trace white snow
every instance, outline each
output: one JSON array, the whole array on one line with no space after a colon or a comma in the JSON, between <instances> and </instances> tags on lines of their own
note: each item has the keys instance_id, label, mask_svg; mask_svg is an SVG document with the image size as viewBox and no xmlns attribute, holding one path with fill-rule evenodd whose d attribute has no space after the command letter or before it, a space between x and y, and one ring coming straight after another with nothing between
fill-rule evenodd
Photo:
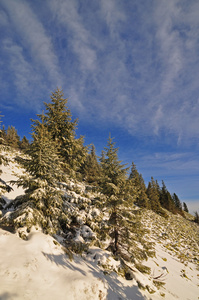
<instances>
[{"instance_id":1,"label":"white snow","mask_svg":"<svg viewBox=\"0 0 199 300\"><path fill-rule=\"evenodd\" d=\"M161 275L162 281L166 284L162 290L163 293L165 293L165 299L172 300L176 299L183 300L194 300L199 299L199 269L197 270L196 264L188 263L183 263L179 261L176 257L167 251L160 244L156 243L156 258L151 259L144 264L151 267L153 275L153 277L157 277ZM160 299L154 294L152 300L153 299Z\"/></svg>"},{"instance_id":2,"label":"white snow","mask_svg":"<svg viewBox=\"0 0 199 300\"><path fill-rule=\"evenodd\" d=\"M23 240L16 235L0 228L0 300L81 300L163 300L199 300L199 270L195 264L189 263L185 264L179 261L175 255L171 253L156 241L156 256L143 263L151 268L152 272L151 277L135 271L133 280L126 280L114 272L118 267L119 262L113 259L109 252L95 247L90 248L88 254L79 255L74 255L72 260L65 252L63 247L53 237L44 234L39 230L32 228L27 241ZM12 172L22 174L22 171L14 161L8 166L2 166L3 173L0 177L7 182L17 178ZM159 289L154 288L154 293L150 294L147 290L143 290L138 287L137 280L144 285L153 285L153 279L158 277L166 284ZM90 228L84 225L77 232L76 239L83 242L83 238L92 238L94 234ZM14 186L14 191L5 194L4 197L7 201L13 200L16 196L23 194L23 190ZM110 272L104 272L104 264L106 270ZM98 215L98 211L92 213Z\"/></svg>"},{"instance_id":3,"label":"white snow","mask_svg":"<svg viewBox=\"0 0 199 300\"><path fill-rule=\"evenodd\" d=\"M59 245L55 245L53 238L40 232L34 232L30 233L28 241L24 241L12 234L2 230L0 230L0 290L0 299L12 299L16 300L29 299L33 300L36 299L48 300L63 299L98 299L101 293L101 299L106 299L106 292L105 283L99 278L95 277L95 271L80 258L75 256L73 261L70 260Z\"/></svg>"},{"instance_id":4,"label":"white snow","mask_svg":"<svg viewBox=\"0 0 199 300\"><path fill-rule=\"evenodd\" d=\"M13 190L10 192L9 193L7 192L3 194L3 198L9 203L10 201L14 199L18 196L24 194L24 191L22 187L17 187L16 185L12 186L9 182L13 180L17 180L19 178L15 175L23 175L23 171L24 171L18 164L18 163L14 161L14 157L16 156L16 153L14 154L8 152L4 153L3 151L3 153L10 161L8 165L1 165L2 174L1 175L1 179L5 181L7 184L11 186Z\"/></svg>"}]
</instances>

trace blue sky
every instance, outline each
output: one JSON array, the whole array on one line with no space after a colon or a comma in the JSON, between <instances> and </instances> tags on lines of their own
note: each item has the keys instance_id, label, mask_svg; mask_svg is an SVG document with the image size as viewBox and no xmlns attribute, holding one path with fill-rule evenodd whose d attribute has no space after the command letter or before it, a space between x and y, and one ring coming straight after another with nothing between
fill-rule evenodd
<instances>
[{"instance_id":1,"label":"blue sky","mask_svg":"<svg viewBox=\"0 0 199 300\"><path fill-rule=\"evenodd\" d=\"M199 2L195 0L90 0L23 0L0 0L0 6L0 110L4 116L2 124L15 126L20 136L28 135L30 131L30 118L36 119L36 113L41 113L44 101L50 102L50 93L58 87L62 88L73 116L79 118L78 133L85 136L85 144L95 143L98 155L106 144L110 131L119 149L119 158L130 165L133 160L139 172L141 172L147 184L152 175L161 184L162 178L171 193L175 192L183 203L184 200L191 211L199 210L199 141L199 80Z\"/></svg>"}]
</instances>

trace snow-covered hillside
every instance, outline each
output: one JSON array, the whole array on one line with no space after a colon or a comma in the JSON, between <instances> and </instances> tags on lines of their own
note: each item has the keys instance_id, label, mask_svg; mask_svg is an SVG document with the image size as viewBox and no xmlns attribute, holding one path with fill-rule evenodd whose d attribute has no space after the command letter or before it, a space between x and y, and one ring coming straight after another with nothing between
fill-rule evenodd
<instances>
[{"instance_id":1,"label":"snow-covered hillside","mask_svg":"<svg viewBox=\"0 0 199 300\"><path fill-rule=\"evenodd\" d=\"M132 265L131 280L127 280L120 275L119 268L119 262L113 258L110 252L92 245L84 252L78 255L68 250L66 244L62 244L62 239L57 236L52 236L42 233L39 227L32 227L31 231L26 233L27 240L20 239L17 232L13 234L4 228L0 228L0 300L43 300L48 299L71 300L75 299L82 300L96 299L121 300L125 299L130 300L158 300L162 299L171 300L199 300L199 226L181 217L170 214L167 220L150 211L144 211L142 217L143 221L150 230L148 237L155 244L156 256L145 261L144 265L150 267L151 271L141 272ZM86 202L92 198L92 191L88 192L86 196L82 197L82 192L86 187L81 183L75 185L71 181L69 190L67 192L67 185L63 186L66 190L71 203L79 201ZM14 159L14 154L8 153L10 161L9 165L2 167L1 179L8 182L17 178L13 173L20 175L23 171ZM90 235L94 234L91 229L83 227L86 216L83 209L79 214L79 222L82 223L81 231L77 231L76 240L85 238L86 234ZM8 203L23 193L23 189L13 186L13 191L3 194L4 199ZM97 217L98 211L92 211L93 215Z\"/></svg>"}]
</instances>

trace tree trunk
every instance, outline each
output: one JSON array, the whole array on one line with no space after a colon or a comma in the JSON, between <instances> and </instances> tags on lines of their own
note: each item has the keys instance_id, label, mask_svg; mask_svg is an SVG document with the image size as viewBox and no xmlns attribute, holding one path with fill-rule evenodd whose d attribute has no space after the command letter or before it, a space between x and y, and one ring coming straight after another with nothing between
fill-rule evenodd
<instances>
[{"instance_id":1,"label":"tree trunk","mask_svg":"<svg viewBox=\"0 0 199 300\"><path fill-rule=\"evenodd\" d=\"M115 253L119 252L118 251L118 240L119 234L117 229L115 226L114 233L114 239L115 239L114 243Z\"/></svg>"}]
</instances>

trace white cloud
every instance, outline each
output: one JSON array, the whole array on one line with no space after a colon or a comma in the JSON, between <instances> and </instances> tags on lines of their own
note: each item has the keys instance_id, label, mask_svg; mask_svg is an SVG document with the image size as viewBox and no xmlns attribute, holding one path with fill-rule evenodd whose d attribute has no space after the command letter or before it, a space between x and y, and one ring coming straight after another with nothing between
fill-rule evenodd
<instances>
[{"instance_id":1,"label":"white cloud","mask_svg":"<svg viewBox=\"0 0 199 300\"><path fill-rule=\"evenodd\" d=\"M80 66L83 72L88 71L94 71L96 66L95 64L96 60L96 54L93 43L95 39L85 27L81 17L78 12L78 2L69 0L65 1L60 1L59 5L57 5L57 1L53 0L48 3L51 9L51 13L56 17L56 22L60 23L66 27L63 27L63 31L62 35L66 35L68 40L72 47L74 52L77 56L79 60ZM68 34L68 30L72 31Z\"/></svg>"},{"instance_id":2,"label":"white cloud","mask_svg":"<svg viewBox=\"0 0 199 300\"><path fill-rule=\"evenodd\" d=\"M155 21L157 24L157 28L156 37L159 44L159 53L157 53L162 62L163 68L165 69L163 78L162 79L162 91L163 95L173 90L175 83L174 84L175 79L179 76L179 74L183 67L182 46L182 42L179 36L178 30L175 30L174 27L179 17L180 13L180 9L176 0L168 1L159 1L156 8L155 15Z\"/></svg>"},{"instance_id":3,"label":"white cloud","mask_svg":"<svg viewBox=\"0 0 199 300\"><path fill-rule=\"evenodd\" d=\"M172 174L183 174L187 176L190 175L196 175L198 174L199 164L198 158L195 152L156 152L154 153L149 155L141 154L139 158L139 164L149 170L153 170L158 172L158 173L163 171L164 173L168 175L172 172Z\"/></svg>"},{"instance_id":4,"label":"white cloud","mask_svg":"<svg viewBox=\"0 0 199 300\"><path fill-rule=\"evenodd\" d=\"M8 18L5 12L4 11L0 11L0 24L1 26L5 26L8 25Z\"/></svg>"},{"instance_id":5,"label":"white cloud","mask_svg":"<svg viewBox=\"0 0 199 300\"><path fill-rule=\"evenodd\" d=\"M41 107L41 89L45 90L46 87L44 82L42 82L42 76L36 72L38 71L34 67L25 57L23 48L19 45L13 42L13 40L9 38L2 40L2 51L7 54L4 57L4 63L9 73L9 80L7 83L3 77L3 74L1 74L2 77L1 86L4 92L5 97L2 98L1 105L7 107L12 107L14 110L16 105L25 109L29 108L38 111ZM7 100L8 95L11 88L14 95L11 99ZM5 66L2 67L5 69Z\"/></svg>"},{"instance_id":6,"label":"white cloud","mask_svg":"<svg viewBox=\"0 0 199 300\"><path fill-rule=\"evenodd\" d=\"M28 51L29 59L30 63L35 64L45 71L49 79L60 84L62 82L61 77L59 73L58 62L57 58L53 51L53 46L50 37L47 35L43 26L31 9L27 2L21 0L17 1L11 0L4 0L0 3L6 11L9 17L10 28L13 32L12 40L15 40L17 33L17 43L20 43L20 47L23 47L24 52Z\"/></svg>"},{"instance_id":7,"label":"white cloud","mask_svg":"<svg viewBox=\"0 0 199 300\"><path fill-rule=\"evenodd\" d=\"M10 59L9 60L9 65L10 69L14 71L13 74L15 77L14 81L17 88L22 91L27 91L29 87L29 79L32 72L32 68L30 64L26 61L25 60L23 55L23 51L22 47L18 46L18 45L13 43L13 41L9 39L5 39L2 44L3 48L6 52Z\"/></svg>"},{"instance_id":8,"label":"white cloud","mask_svg":"<svg viewBox=\"0 0 199 300\"><path fill-rule=\"evenodd\" d=\"M108 0L110 1L102 0L101 3L101 7L102 17L104 18L109 29L110 34L111 38L118 40L119 37L121 24L125 22L126 21L126 17L124 12L120 6L118 5L119 3L118 1ZM120 42L119 44L121 45L122 43Z\"/></svg>"},{"instance_id":9,"label":"white cloud","mask_svg":"<svg viewBox=\"0 0 199 300\"><path fill-rule=\"evenodd\" d=\"M113 126L122 128L140 139L144 145L149 145L147 151L151 152L150 145L160 142L160 146L168 144L172 146L170 153L159 153L157 149L155 155L138 154L136 162L146 176L156 175L162 179L172 174L180 178L177 184L179 191L183 184L184 176L195 178L199 167L198 158L192 149L188 152L189 140L194 146L198 143L199 127L199 88L198 84L199 70L198 54L199 50L198 34L199 26L199 4L195 1L184 0L136 1L104 0L100 1L60 0L39 1L9 0L1 0L0 5L0 23L3 29L0 38L1 45L0 52L2 59L0 63L0 85L2 96L1 105L13 106L17 102L22 106L34 107L39 112L43 101L48 101L50 93L57 86L61 86L72 110L84 123L88 122L99 127L103 124L108 130ZM171 150L178 146L179 151L176 155ZM190 178L185 189L190 190L188 186L192 184ZM180 147L184 147L184 152L180 153ZM195 182L192 189L197 190ZM184 189L183 194L189 193ZM172 178L169 183L172 187Z\"/></svg>"},{"instance_id":10,"label":"white cloud","mask_svg":"<svg viewBox=\"0 0 199 300\"><path fill-rule=\"evenodd\" d=\"M1 0L1 6L5 9L0 13L4 15L4 22L7 26L8 37L4 38L4 43L10 39L10 48L7 54L10 58L9 70L13 75L15 84L22 93L22 87L32 90L36 89L38 93L56 88L57 85L63 87L65 94L70 100L71 106L80 117L93 118L93 122L104 122L122 127L134 135L149 136L161 136L162 132L166 136L176 137L176 143L183 143L185 139L195 139L199 133L198 121L199 109L197 79L199 75L198 60L199 43L197 37L199 26L199 22L196 11L199 11L199 6L194 2L174 0L151 1L150 5L142 2L104 1L87 1L81 2L77 0L51 0L43 4L42 13L36 14L39 7L37 2L30 3L25 1ZM11 23L9 28L6 19ZM16 46L16 53L12 50ZM45 15L45 9L49 15Z\"/></svg>"}]
</instances>

